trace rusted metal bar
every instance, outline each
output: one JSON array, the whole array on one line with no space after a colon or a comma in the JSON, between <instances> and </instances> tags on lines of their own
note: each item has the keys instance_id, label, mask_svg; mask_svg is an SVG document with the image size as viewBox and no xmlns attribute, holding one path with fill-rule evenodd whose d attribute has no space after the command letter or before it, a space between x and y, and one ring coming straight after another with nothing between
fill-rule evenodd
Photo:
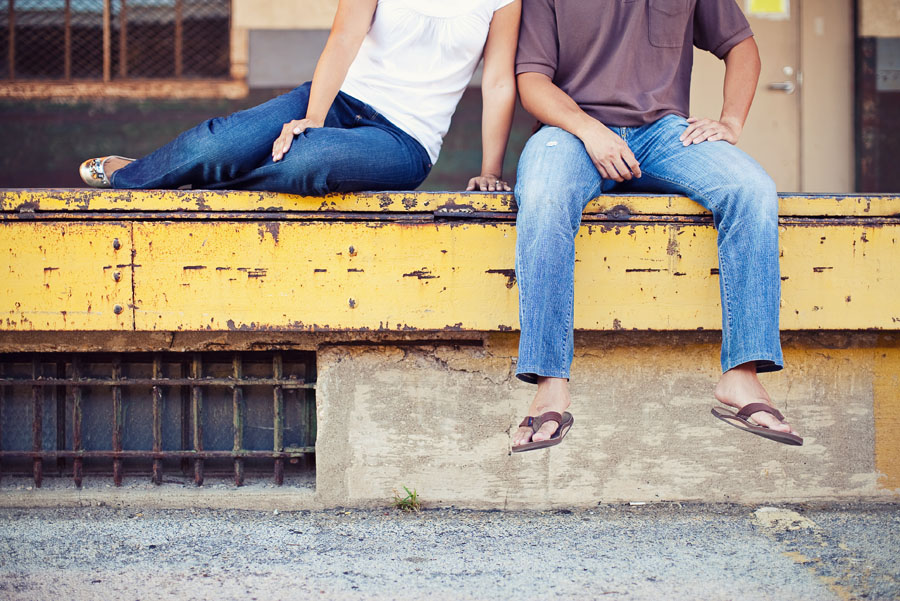
<instances>
[{"instance_id":1,"label":"rusted metal bar","mask_svg":"<svg viewBox=\"0 0 900 601\"><path fill-rule=\"evenodd\" d=\"M103 0L103 11L102 50L103 81L107 82L111 81L111 0Z\"/></svg>"},{"instance_id":2,"label":"rusted metal bar","mask_svg":"<svg viewBox=\"0 0 900 601\"><path fill-rule=\"evenodd\" d=\"M65 0L64 13L64 79L67 81L71 80L71 70L72 58L71 60L72 48L71 21L71 0Z\"/></svg>"},{"instance_id":3,"label":"rusted metal bar","mask_svg":"<svg viewBox=\"0 0 900 601\"><path fill-rule=\"evenodd\" d=\"M119 77L126 78L128 73L127 62L127 9L126 0L120 0L119 31Z\"/></svg>"},{"instance_id":4,"label":"rusted metal bar","mask_svg":"<svg viewBox=\"0 0 900 601\"><path fill-rule=\"evenodd\" d=\"M203 391L201 387L197 386L191 386L191 412L193 431L193 447L194 451L199 452L203 451L202 430L202 415ZM194 479L197 486L202 486L204 478L203 466L203 459L199 457L194 460ZM192 378L199 380L202 376L202 356L198 353L193 354L192 371Z\"/></svg>"},{"instance_id":5,"label":"rusted metal bar","mask_svg":"<svg viewBox=\"0 0 900 601\"><path fill-rule=\"evenodd\" d=\"M244 407L243 389L239 386L235 385L232 389L233 393L233 432L234 436L233 447L234 454L242 451L243 445ZM236 486L242 486L244 479L244 462L242 458L236 457L234 461L234 476ZM235 380L239 381L243 380L242 359L240 353L233 354L233 376Z\"/></svg>"},{"instance_id":6,"label":"rusted metal bar","mask_svg":"<svg viewBox=\"0 0 900 601\"><path fill-rule=\"evenodd\" d=\"M300 444L306 444L308 435L309 423L308 417L307 402L305 391L300 392L292 390L287 390L285 394L291 405L295 406L297 411L296 426ZM299 458L291 461L292 465L300 462Z\"/></svg>"},{"instance_id":7,"label":"rusted metal bar","mask_svg":"<svg viewBox=\"0 0 900 601\"><path fill-rule=\"evenodd\" d=\"M314 447L310 446L286 447L281 453L267 450L215 451L171 450L158 452L143 450L101 451L85 450L76 451L64 450L16 451L0 451L0 457L15 458L55 459L61 457L79 459L87 458L94 459L108 459L112 458L127 459L176 459L180 458L195 459L219 459L252 458L285 459L298 458L315 451Z\"/></svg>"},{"instance_id":8,"label":"rusted metal bar","mask_svg":"<svg viewBox=\"0 0 900 601\"><path fill-rule=\"evenodd\" d=\"M60 385L55 388L56 422L56 449L66 449L66 403L67 399L66 388L64 385ZM56 371L57 379L65 382L66 366L65 362L56 362ZM57 467L60 477L66 468L66 462L65 458L57 458Z\"/></svg>"},{"instance_id":9,"label":"rusted metal bar","mask_svg":"<svg viewBox=\"0 0 900 601\"><path fill-rule=\"evenodd\" d=\"M43 389L37 385L32 388L33 412L33 452L42 452L42 430L43 408ZM42 470L43 466L41 457L34 456L33 463L33 477L35 488L41 487L43 474ZM41 365L39 356L35 355L32 359L32 378L37 380L40 376Z\"/></svg>"},{"instance_id":10,"label":"rusted metal bar","mask_svg":"<svg viewBox=\"0 0 900 601\"><path fill-rule=\"evenodd\" d=\"M82 427L82 389L77 383L81 373L79 356L77 354L72 357L72 379L74 383L72 388L73 408L73 452L78 453L83 452ZM79 456L74 459L73 466L73 477L76 487L81 488L83 477L83 459Z\"/></svg>"},{"instance_id":11,"label":"rusted metal bar","mask_svg":"<svg viewBox=\"0 0 900 601\"><path fill-rule=\"evenodd\" d=\"M114 454L122 451L123 408L122 394L120 386L113 386L111 390L112 395L113 411L112 445ZM122 482L122 462L121 458L115 457L113 461L113 474L115 486L121 486ZM114 357L112 363L112 376L114 380L118 380L121 376L122 371L120 357Z\"/></svg>"},{"instance_id":12,"label":"rusted metal bar","mask_svg":"<svg viewBox=\"0 0 900 601\"><path fill-rule=\"evenodd\" d=\"M153 423L152 427L153 439L153 451L159 454L162 450L162 424L163 392L162 387L156 385L152 387L152 401ZM158 486L162 483L162 460L157 458L153 460L152 477L152 482ZM155 354L153 360L152 374L154 379L160 379L162 376L162 359L160 354Z\"/></svg>"},{"instance_id":13,"label":"rusted metal bar","mask_svg":"<svg viewBox=\"0 0 900 601\"><path fill-rule=\"evenodd\" d=\"M283 391L281 386L277 385L273 387L273 412L274 416L273 441L274 449L275 453L283 451L283 434L284 426L283 403ZM281 353L277 352L273 354L273 377L277 380L281 380L283 373L283 362ZM283 484L284 470L284 461L280 458L276 458L274 468L274 476L276 484L280 486Z\"/></svg>"},{"instance_id":14,"label":"rusted metal bar","mask_svg":"<svg viewBox=\"0 0 900 601\"><path fill-rule=\"evenodd\" d=\"M15 81L15 4L14 0L8 0L8 9L9 13L8 26L8 77L9 81Z\"/></svg>"},{"instance_id":15,"label":"rusted metal bar","mask_svg":"<svg viewBox=\"0 0 900 601\"><path fill-rule=\"evenodd\" d=\"M191 392L192 388L183 385L180 389L181 393L181 449L189 449L191 445L191 427L190 422ZM181 373L182 379L189 378L191 373L191 366L189 362L181 362ZM183 474L187 474L191 467L188 459L182 459L180 467Z\"/></svg>"},{"instance_id":16,"label":"rusted metal bar","mask_svg":"<svg viewBox=\"0 0 900 601\"><path fill-rule=\"evenodd\" d=\"M183 69L183 0L175 0L175 28L174 45L175 67L175 77L178 78L182 77Z\"/></svg>"},{"instance_id":17,"label":"rusted metal bar","mask_svg":"<svg viewBox=\"0 0 900 601\"><path fill-rule=\"evenodd\" d=\"M315 447L317 433L317 415L316 398L314 388L303 392L306 402L306 413L307 417L306 428L304 431L304 436L301 440L301 445ZM315 354L305 359L305 380L308 382L316 382L317 376L316 370L317 370ZM302 459L304 469L314 469L315 455L309 454Z\"/></svg>"},{"instance_id":18,"label":"rusted metal bar","mask_svg":"<svg viewBox=\"0 0 900 601\"><path fill-rule=\"evenodd\" d=\"M108 386L112 387L129 386L158 386L162 387L187 386L204 388L205 387L231 387L235 385L235 380L231 378L204 378L197 380L190 378L123 378L119 380L96 378L85 378L80 381L83 386ZM240 386L273 386L277 385L285 389L315 389L315 383L307 383L301 380L293 379L259 378L248 378L240 382ZM69 380L61 378L17 379L13 378L0 378L0 385L13 385L47 387L67 385Z\"/></svg>"}]
</instances>

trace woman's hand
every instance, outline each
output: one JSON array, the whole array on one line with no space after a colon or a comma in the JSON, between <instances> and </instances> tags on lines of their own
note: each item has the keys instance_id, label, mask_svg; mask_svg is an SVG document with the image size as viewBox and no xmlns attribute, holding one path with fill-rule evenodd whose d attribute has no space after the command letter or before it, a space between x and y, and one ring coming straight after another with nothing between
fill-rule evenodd
<instances>
[{"instance_id":1,"label":"woman's hand","mask_svg":"<svg viewBox=\"0 0 900 601\"><path fill-rule=\"evenodd\" d=\"M272 151L273 163L281 160L291 147L294 137L301 134L308 129L323 127L323 123L308 119L302 119L300 120L293 120L284 124L281 134L273 144Z\"/></svg>"},{"instance_id":2,"label":"woman's hand","mask_svg":"<svg viewBox=\"0 0 900 601\"><path fill-rule=\"evenodd\" d=\"M471 178L468 183L466 191L511 191L510 186L498 176L488 173L483 173L482 175Z\"/></svg>"}]
</instances>

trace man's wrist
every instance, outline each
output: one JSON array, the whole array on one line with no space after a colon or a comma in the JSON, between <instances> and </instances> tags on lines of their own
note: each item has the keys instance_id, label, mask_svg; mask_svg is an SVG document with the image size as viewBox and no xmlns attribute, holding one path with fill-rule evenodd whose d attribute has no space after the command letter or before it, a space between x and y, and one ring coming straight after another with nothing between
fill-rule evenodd
<instances>
[{"instance_id":1,"label":"man's wrist","mask_svg":"<svg viewBox=\"0 0 900 601\"><path fill-rule=\"evenodd\" d=\"M581 113L575 120L571 133L583 140L593 132L595 132L599 128L605 128L605 126L598 120L590 116L586 113Z\"/></svg>"},{"instance_id":2,"label":"man's wrist","mask_svg":"<svg viewBox=\"0 0 900 601\"><path fill-rule=\"evenodd\" d=\"M735 134L739 136L742 132L743 124L742 120L737 117L728 115L722 115L719 120L722 124L730 128Z\"/></svg>"}]
</instances>

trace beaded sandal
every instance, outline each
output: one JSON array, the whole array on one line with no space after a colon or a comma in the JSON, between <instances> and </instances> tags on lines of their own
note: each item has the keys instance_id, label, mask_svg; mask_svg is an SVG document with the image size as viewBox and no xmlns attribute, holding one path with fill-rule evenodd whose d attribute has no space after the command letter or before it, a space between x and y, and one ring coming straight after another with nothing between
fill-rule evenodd
<instances>
[{"instance_id":1,"label":"beaded sandal","mask_svg":"<svg viewBox=\"0 0 900 601\"><path fill-rule=\"evenodd\" d=\"M136 160L130 158L113 155L109 156L89 159L82 163L79 169L79 173L84 183L91 187L98 188L110 188L111 184L105 172L105 165L112 158L125 160L130 162Z\"/></svg>"}]
</instances>

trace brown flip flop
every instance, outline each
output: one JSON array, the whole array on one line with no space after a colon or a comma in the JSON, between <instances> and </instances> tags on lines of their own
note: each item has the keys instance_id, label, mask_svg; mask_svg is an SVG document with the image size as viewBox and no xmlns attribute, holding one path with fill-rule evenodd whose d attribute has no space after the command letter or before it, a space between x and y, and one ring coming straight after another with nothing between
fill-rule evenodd
<instances>
[{"instance_id":1,"label":"brown flip flop","mask_svg":"<svg viewBox=\"0 0 900 601\"><path fill-rule=\"evenodd\" d=\"M568 412L560 413L551 411L544 413L537 417L527 416L519 425L519 427L531 427L535 434L545 422L554 422L558 423L558 427L549 439L542 441L534 441L511 447L512 452L520 452L544 448L556 445L560 443L574 423L574 417Z\"/></svg>"},{"instance_id":2,"label":"brown flip flop","mask_svg":"<svg viewBox=\"0 0 900 601\"><path fill-rule=\"evenodd\" d=\"M779 442L790 445L802 446L804 440L795 434L776 431L764 426L751 423L750 416L754 413L762 411L771 414L783 423L786 418L776 409L767 404L758 402L749 404L740 409L737 413L729 410L715 407L711 411L714 416L742 430Z\"/></svg>"}]
</instances>

